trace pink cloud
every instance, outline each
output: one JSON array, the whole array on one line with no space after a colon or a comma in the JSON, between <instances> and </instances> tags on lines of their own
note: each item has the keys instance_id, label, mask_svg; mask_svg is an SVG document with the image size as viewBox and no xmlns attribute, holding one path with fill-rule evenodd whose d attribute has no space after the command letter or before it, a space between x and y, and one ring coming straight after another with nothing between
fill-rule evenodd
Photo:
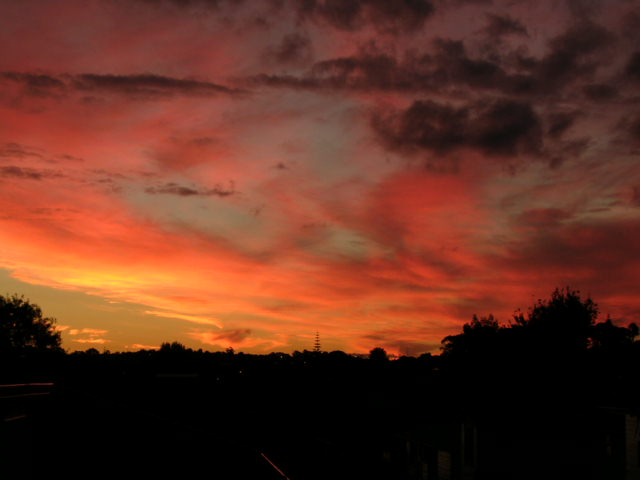
<instances>
[{"instance_id":1,"label":"pink cloud","mask_svg":"<svg viewBox=\"0 0 640 480\"><path fill-rule=\"evenodd\" d=\"M86 339L76 338L78 339L73 339L74 342L79 343L86 344L84 343L95 344L104 344L109 342L110 341L102 338L84 338Z\"/></svg>"},{"instance_id":2,"label":"pink cloud","mask_svg":"<svg viewBox=\"0 0 640 480\"><path fill-rule=\"evenodd\" d=\"M136 350L157 350L161 347L154 345L148 345L136 343L133 344L124 347Z\"/></svg>"},{"instance_id":3,"label":"pink cloud","mask_svg":"<svg viewBox=\"0 0 640 480\"><path fill-rule=\"evenodd\" d=\"M276 351L282 347L288 347L289 343L280 336L270 339L251 337L251 330L247 329L240 329L217 333L211 332L193 331L189 333L190 337L204 344L220 348L226 348L231 347L235 349L253 349L261 352Z\"/></svg>"}]
</instances>

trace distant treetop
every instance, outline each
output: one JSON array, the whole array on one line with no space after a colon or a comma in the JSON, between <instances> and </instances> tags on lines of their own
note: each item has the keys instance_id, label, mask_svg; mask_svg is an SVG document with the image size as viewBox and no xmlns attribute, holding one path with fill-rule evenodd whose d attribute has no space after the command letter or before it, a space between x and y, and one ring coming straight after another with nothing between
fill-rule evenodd
<instances>
[{"instance_id":1,"label":"distant treetop","mask_svg":"<svg viewBox=\"0 0 640 480\"><path fill-rule=\"evenodd\" d=\"M44 317L39 306L20 296L15 294L10 296L0 296L0 353L23 353L31 351L46 351L61 350L61 334L55 330L54 325L56 321L54 318Z\"/></svg>"},{"instance_id":2,"label":"distant treetop","mask_svg":"<svg viewBox=\"0 0 640 480\"><path fill-rule=\"evenodd\" d=\"M541 353L548 354L569 354L596 348L612 348L632 343L638 333L638 327L632 323L627 328L614 326L611 321L596 323L599 311L596 303L590 298L582 299L579 291L568 288L563 289L554 289L549 300L539 299L528 311L526 315L519 311L514 316L514 324L501 326L492 315L479 318L475 315L470 323L464 325L462 334L446 336L442 342L442 350L445 355L460 357L493 356L507 354Z\"/></svg>"}]
</instances>

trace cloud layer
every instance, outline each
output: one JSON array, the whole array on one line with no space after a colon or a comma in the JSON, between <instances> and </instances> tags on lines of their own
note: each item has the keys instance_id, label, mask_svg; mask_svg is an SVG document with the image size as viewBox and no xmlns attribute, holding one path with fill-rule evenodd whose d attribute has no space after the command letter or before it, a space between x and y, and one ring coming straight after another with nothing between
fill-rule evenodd
<instances>
[{"instance_id":1,"label":"cloud layer","mask_svg":"<svg viewBox=\"0 0 640 480\"><path fill-rule=\"evenodd\" d=\"M146 1L66 0L52 4L29 0L0 5L0 174L0 266L22 282L81 292L138 308L126 327L115 320L91 320L63 333L68 348L79 342L104 343L114 350L178 340L197 348L267 351L311 348L317 330L325 348L365 352L378 345L394 353L412 354L437 350L441 338L454 333L474 314L494 314L503 320L559 286L570 285L592 295L616 321L632 322L640 310L636 291L640 226L640 120L636 108L640 95L639 18L628 1L590 2L590 9L554 2L355 1Z\"/></svg>"}]
</instances>

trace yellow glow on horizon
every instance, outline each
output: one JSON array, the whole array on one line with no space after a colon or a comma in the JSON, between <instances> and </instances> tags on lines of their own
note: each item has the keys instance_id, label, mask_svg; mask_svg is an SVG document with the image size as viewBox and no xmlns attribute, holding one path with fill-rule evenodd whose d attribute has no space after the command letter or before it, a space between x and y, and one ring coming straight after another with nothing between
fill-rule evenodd
<instances>
[{"instance_id":1,"label":"yellow glow on horizon","mask_svg":"<svg viewBox=\"0 0 640 480\"><path fill-rule=\"evenodd\" d=\"M188 315L176 313L156 311L157 310L145 310L144 313L148 315L152 315L166 318L170 318L184 320L194 323L208 325L212 325L222 329L224 325L218 320L210 317L202 316Z\"/></svg>"}]
</instances>

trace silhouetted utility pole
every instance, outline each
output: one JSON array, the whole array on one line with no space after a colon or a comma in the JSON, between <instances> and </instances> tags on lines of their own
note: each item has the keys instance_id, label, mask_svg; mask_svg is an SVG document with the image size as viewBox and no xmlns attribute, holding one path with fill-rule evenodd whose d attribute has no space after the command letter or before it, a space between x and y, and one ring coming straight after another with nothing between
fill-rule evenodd
<instances>
[{"instance_id":1,"label":"silhouetted utility pole","mask_svg":"<svg viewBox=\"0 0 640 480\"><path fill-rule=\"evenodd\" d=\"M319 336L319 332L316 332L315 338L313 351L316 352L320 352L321 350L321 348Z\"/></svg>"}]
</instances>

